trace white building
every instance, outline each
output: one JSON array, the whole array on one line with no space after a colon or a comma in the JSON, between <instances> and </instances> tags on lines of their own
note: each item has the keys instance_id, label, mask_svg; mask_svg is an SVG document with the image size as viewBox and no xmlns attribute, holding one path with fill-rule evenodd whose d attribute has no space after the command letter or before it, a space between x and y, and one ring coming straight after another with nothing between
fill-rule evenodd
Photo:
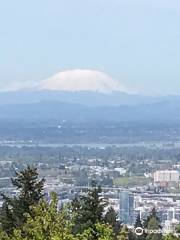
<instances>
[{"instance_id":1,"label":"white building","mask_svg":"<svg viewBox=\"0 0 180 240\"><path fill-rule=\"evenodd\" d=\"M154 174L154 182L161 183L159 182L164 182L168 183L173 182L177 182L175 183L179 182L179 172L175 170L163 170L159 171L156 171Z\"/></svg>"}]
</instances>

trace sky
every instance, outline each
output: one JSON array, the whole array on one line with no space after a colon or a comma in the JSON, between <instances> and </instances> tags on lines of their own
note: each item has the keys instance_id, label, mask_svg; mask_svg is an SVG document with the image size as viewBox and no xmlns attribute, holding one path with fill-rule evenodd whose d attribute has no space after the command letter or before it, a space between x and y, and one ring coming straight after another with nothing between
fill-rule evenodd
<instances>
[{"instance_id":1,"label":"sky","mask_svg":"<svg viewBox=\"0 0 180 240\"><path fill-rule=\"evenodd\" d=\"M180 94L180 0L37 0L26 1L22 0L0 0L0 89L8 89L9 86L14 87L21 85L29 85L31 82L36 83L48 78L61 71L75 69L85 69L96 70L107 74L128 88L136 90L140 93L154 95Z\"/></svg>"}]
</instances>

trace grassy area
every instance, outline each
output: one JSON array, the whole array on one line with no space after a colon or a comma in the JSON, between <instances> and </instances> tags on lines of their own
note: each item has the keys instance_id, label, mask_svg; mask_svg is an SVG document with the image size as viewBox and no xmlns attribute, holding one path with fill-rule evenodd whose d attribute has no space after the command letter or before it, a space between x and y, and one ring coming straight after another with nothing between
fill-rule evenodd
<instances>
[{"instance_id":1,"label":"grassy area","mask_svg":"<svg viewBox=\"0 0 180 240\"><path fill-rule=\"evenodd\" d=\"M123 186L123 187L127 186L131 187L140 185L138 186L140 186L148 184L151 180L150 178L146 178L141 176L133 176L131 177L123 177L114 179L114 185L119 186Z\"/></svg>"},{"instance_id":2,"label":"grassy area","mask_svg":"<svg viewBox=\"0 0 180 240\"><path fill-rule=\"evenodd\" d=\"M169 191L169 193L178 194L180 194L180 189L178 188L174 189L170 188Z\"/></svg>"}]
</instances>

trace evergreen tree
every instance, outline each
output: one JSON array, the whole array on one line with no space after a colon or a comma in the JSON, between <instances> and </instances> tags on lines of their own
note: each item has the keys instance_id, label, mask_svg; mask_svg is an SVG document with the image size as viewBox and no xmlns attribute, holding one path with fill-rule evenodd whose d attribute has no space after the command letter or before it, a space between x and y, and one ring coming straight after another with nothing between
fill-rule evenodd
<instances>
[{"instance_id":1,"label":"evergreen tree","mask_svg":"<svg viewBox=\"0 0 180 240\"><path fill-rule=\"evenodd\" d=\"M143 228L143 225L141 221L140 215L139 213L136 219L134 227L136 228L139 227Z\"/></svg>"},{"instance_id":2,"label":"evergreen tree","mask_svg":"<svg viewBox=\"0 0 180 240\"><path fill-rule=\"evenodd\" d=\"M87 194L81 196L75 199L72 203L72 209L76 216L75 219L75 223L74 232L77 233L82 233L85 229L90 228L94 229L94 231L96 231L96 227L95 227L97 223L103 223L104 221L103 215L104 211L104 207L108 204L107 203L100 195L102 191L100 186L97 186L96 182L92 182L92 186L90 190L88 190Z\"/></svg>"},{"instance_id":3,"label":"evergreen tree","mask_svg":"<svg viewBox=\"0 0 180 240\"><path fill-rule=\"evenodd\" d=\"M25 214L27 213L31 214L32 213L31 208L31 206L35 206L43 196L43 193L44 179L40 180L38 180L38 173L36 168L28 166L25 170L23 170L18 173L16 173L16 177L12 179L12 183L15 188L19 191L19 194L15 197L11 198L7 196L2 194L3 200L3 204L0 210L0 220L1 226L4 231L9 234L11 234L14 228L21 227L24 223L26 221L26 217Z\"/></svg>"},{"instance_id":4,"label":"evergreen tree","mask_svg":"<svg viewBox=\"0 0 180 240\"><path fill-rule=\"evenodd\" d=\"M120 240L129 240L129 232L127 227L125 226L124 225L117 239Z\"/></svg>"},{"instance_id":5,"label":"evergreen tree","mask_svg":"<svg viewBox=\"0 0 180 240\"><path fill-rule=\"evenodd\" d=\"M140 214L138 214L138 215L135 222L134 227L134 229L139 228L139 227L143 229L143 225L140 217ZM146 238L146 234L144 232L142 235L138 236L138 235L134 233L134 239L139 240L144 240Z\"/></svg>"},{"instance_id":6,"label":"evergreen tree","mask_svg":"<svg viewBox=\"0 0 180 240\"><path fill-rule=\"evenodd\" d=\"M155 208L153 208L151 214L149 215L144 223L144 228L150 231L151 230L157 230L157 231L162 229L160 221ZM162 238L162 234L160 233L149 233L151 234L147 234L146 239L147 240L161 240Z\"/></svg>"},{"instance_id":7,"label":"evergreen tree","mask_svg":"<svg viewBox=\"0 0 180 240\"><path fill-rule=\"evenodd\" d=\"M180 237L176 236L172 234L169 234L165 236L164 235L163 240L179 240L180 238Z\"/></svg>"},{"instance_id":8,"label":"evergreen tree","mask_svg":"<svg viewBox=\"0 0 180 240\"><path fill-rule=\"evenodd\" d=\"M179 235L180 233L180 226L179 224L176 228L176 231Z\"/></svg>"},{"instance_id":9,"label":"evergreen tree","mask_svg":"<svg viewBox=\"0 0 180 240\"><path fill-rule=\"evenodd\" d=\"M9 198L4 196L4 201L2 206L0 210L0 220L1 228L8 234L12 233L12 231L15 226L13 215L13 210L12 206L14 206L14 201L13 201Z\"/></svg>"},{"instance_id":10,"label":"evergreen tree","mask_svg":"<svg viewBox=\"0 0 180 240\"><path fill-rule=\"evenodd\" d=\"M120 221L117 220L118 217L116 212L113 207L110 207L105 215L104 219L105 223L110 225L111 226L113 230L114 236L118 236L116 235L120 232L121 228L121 224Z\"/></svg>"},{"instance_id":11,"label":"evergreen tree","mask_svg":"<svg viewBox=\"0 0 180 240\"><path fill-rule=\"evenodd\" d=\"M52 193L51 203L49 203L45 200L40 200L38 204L31 209L33 213L33 217L29 214L27 214L27 220L20 229L14 229L14 230L11 236L9 236L4 232L0 231L0 239L3 240L96 240L94 239L101 240L113 240L113 236L111 228L107 225L98 223L95 225L96 229L96 233L93 228L89 228L85 229L82 233L76 234L77 235L72 234L72 228L74 224L74 219L72 214L67 205L59 211L57 205L58 201L56 193Z\"/></svg>"},{"instance_id":12,"label":"evergreen tree","mask_svg":"<svg viewBox=\"0 0 180 240\"><path fill-rule=\"evenodd\" d=\"M150 214L144 222L144 228L148 228L148 224L149 222L152 218L155 219L157 224L156 229L159 228L157 229L162 229L161 223L159 217L158 216L155 208L152 208L152 210Z\"/></svg>"}]
</instances>

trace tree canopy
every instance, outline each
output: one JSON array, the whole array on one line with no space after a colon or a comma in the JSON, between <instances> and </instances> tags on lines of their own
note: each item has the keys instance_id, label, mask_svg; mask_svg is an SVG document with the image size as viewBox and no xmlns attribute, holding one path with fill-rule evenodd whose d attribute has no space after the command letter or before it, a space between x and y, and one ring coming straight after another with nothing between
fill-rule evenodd
<instances>
[{"instance_id":1,"label":"tree canopy","mask_svg":"<svg viewBox=\"0 0 180 240\"><path fill-rule=\"evenodd\" d=\"M32 214L31 207L36 205L37 203L38 205L39 200L43 198L43 193L44 179L38 179L38 175L37 168L28 166L27 168L23 170L18 173L16 173L16 176L11 180L13 185L16 189L18 193L17 196L13 197L5 196L7 195L2 194L3 200L3 204L0 210L0 220L1 226L4 231L9 234L12 233L13 229L21 227L25 222L26 220L26 213Z\"/></svg>"},{"instance_id":2,"label":"tree canopy","mask_svg":"<svg viewBox=\"0 0 180 240\"><path fill-rule=\"evenodd\" d=\"M17 176L11 180L12 182L19 192L16 197L10 197L3 195L3 205L0 211L0 240L162 240L180 240L179 236L171 234L164 236L158 233L144 234L140 237L136 236L126 225L122 226L118 220L116 212L112 207L106 208L108 204L107 200L102 197L101 187L99 187L94 181L91 188L85 193L79 196L72 201L72 203L58 208L58 199L56 193L51 193L51 200L49 201L43 197L43 191L44 179L39 179L37 169L33 167L28 167L15 175ZM161 223L154 208L152 211L144 222L141 221L140 215L139 214L135 223L135 227L140 227L150 229L161 229Z\"/></svg>"}]
</instances>

